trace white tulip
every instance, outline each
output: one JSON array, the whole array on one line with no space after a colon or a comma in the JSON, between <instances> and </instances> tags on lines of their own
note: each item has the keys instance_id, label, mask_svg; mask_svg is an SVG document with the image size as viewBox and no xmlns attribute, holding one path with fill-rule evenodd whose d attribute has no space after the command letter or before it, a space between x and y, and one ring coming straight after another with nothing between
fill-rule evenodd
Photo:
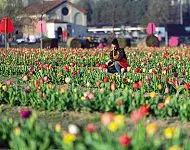
<instances>
[{"instance_id":1,"label":"white tulip","mask_svg":"<svg viewBox=\"0 0 190 150\"><path fill-rule=\"evenodd\" d=\"M90 82L87 82L86 86L87 84L87 87L90 87Z\"/></svg>"},{"instance_id":2,"label":"white tulip","mask_svg":"<svg viewBox=\"0 0 190 150\"><path fill-rule=\"evenodd\" d=\"M66 76L65 81L67 84L70 83L71 80L68 76L67 78Z\"/></svg>"},{"instance_id":3,"label":"white tulip","mask_svg":"<svg viewBox=\"0 0 190 150\"><path fill-rule=\"evenodd\" d=\"M77 135L79 133L79 129L76 125L72 124L71 123L68 127L68 132L72 134Z\"/></svg>"}]
</instances>

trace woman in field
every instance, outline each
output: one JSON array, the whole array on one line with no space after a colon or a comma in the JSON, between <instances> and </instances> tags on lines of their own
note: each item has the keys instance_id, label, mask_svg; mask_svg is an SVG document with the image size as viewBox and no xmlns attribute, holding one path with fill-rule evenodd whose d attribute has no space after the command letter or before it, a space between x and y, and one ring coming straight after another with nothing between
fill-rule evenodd
<instances>
[{"instance_id":1,"label":"woman in field","mask_svg":"<svg viewBox=\"0 0 190 150\"><path fill-rule=\"evenodd\" d=\"M110 61L108 63L108 72L111 73L116 73L116 72L118 73L118 77L122 76L121 75L122 70L126 71L128 66L129 66L128 61L127 63L127 58L125 52L123 48L120 48L119 44L117 39L115 39L117 38L113 39L111 46L112 49L110 53Z\"/></svg>"}]
</instances>

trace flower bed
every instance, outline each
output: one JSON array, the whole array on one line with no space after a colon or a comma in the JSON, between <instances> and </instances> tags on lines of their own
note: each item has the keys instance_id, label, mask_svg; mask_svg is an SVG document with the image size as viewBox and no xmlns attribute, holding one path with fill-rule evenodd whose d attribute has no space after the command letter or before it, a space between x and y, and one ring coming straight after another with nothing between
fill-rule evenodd
<instances>
[{"instance_id":1,"label":"flower bed","mask_svg":"<svg viewBox=\"0 0 190 150\"><path fill-rule=\"evenodd\" d=\"M190 85L190 60L188 48L177 49L173 48L149 48L135 49L137 48L126 49L127 54L130 65L127 69L127 73L122 76L122 78L118 78L114 75L106 74L106 67L105 63L108 59L109 49L69 49L62 48L54 50L47 50L41 51L38 49L11 49L7 51L0 49L0 69L2 77L6 75L10 76L9 80L0 82L0 103L21 106L30 106L38 109L49 110L59 110L63 111L68 110L81 110L107 112L111 111L124 114L128 114L135 109L143 105L147 106L150 110L150 114L161 118L177 116L184 120L190 120L190 110L188 109L190 105L189 97ZM12 75L20 75L15 81L10 80Z\"/></svg>"},{"instance_id":2,"label":"flower bed","mask_svg":"<svg viewBox=\"0 0 190 150\"><path fill-rule=\"evenodd\" d=\"M11 119L5 119L1 120L0 125L0 147L15 149L68 149L66 150L75 149L80 149L85 150L90 149L94 150L105 149L112 149L116 150L129 149L150 149L155 150L160 149L177 150L188 150L190 145L189 144L188 137L186 133L182 130L176 127L172 127L160 128L156 123L152 122L148 123L144 123L145 117L150 112L142 107L138 108L140 109L134 110L131 114L131 122L126 122L126 117L122 115L118 115L111 113L106 113L102 114L100 120L102 125L98 126L94 123L90 123L83 127L78 126L74 124L70 124L67 129L63 129L60 123L55 124L55 126L44 124L39 124L38 118L35 112L33 112L28 109L20 109L20 115L21 119L18 121L14 121Z\"/></svg>"}]
</instances>

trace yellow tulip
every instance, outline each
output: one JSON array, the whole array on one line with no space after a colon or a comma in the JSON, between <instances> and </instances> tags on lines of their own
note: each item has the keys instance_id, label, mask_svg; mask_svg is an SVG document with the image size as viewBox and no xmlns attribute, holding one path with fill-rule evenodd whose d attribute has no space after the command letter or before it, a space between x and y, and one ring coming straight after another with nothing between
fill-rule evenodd
<instances>
[{"instance_id":1,"label":"yellow tulip","mask_svg":"<svg viewBox=\"0 0 190 150\"><path fill-rule=\"evenodd\" d=\"M175 128L171 128L169 127L164 130L164 134L167 139L171 139L175 134Z\"/></svg>"},{"instance_id":2,"label":"yellow tulip","mask_svg":"<svg viewBox=\"0 0 190 150\"><path fill-rule=\"evenodd\" d=\"M165 75L166 74L166 70L163 70L162 73L163 74Z\"/></svg>"},{"instance_id":3,"label":"yellow tulip","mask_svg":"<svg viewBox=\"0 0 190 150\"><path fill-rule=\"evenodd\" d=\"M146 126L146 130L147 134L151 136L155 134L157 130L157 125L155 123L151 123Z\"/></svg>"},{"instance_id":4,"label":"yellow tulip","mask_svg":"<svg viewBox=\"0 0 190 150\"><path fill-rule=\"evenodd\" d=\"M159 91L160 90L162 89L162 85L160 83L158 86Z\"/></svg>"},{"instance_id":5,"label":"yellow tulip","mask_svg":"<svg viewBox=\"0 0 190 150\"><path fill-rule=\"evenodd\" d=\"M4 91L7 91L7 89L6 85L3 85L2 88Z\"/></svg>"},{"instance_id":6,"label":"yellow tulip","mask_svg":"<svg viewBox=\"0 0 190 150\"><path fill-rule=\"evenodd\" d=\"M59 123L58 122L55 126L55 131L59 133L61 130L61 124Z\"/></svg>"},{"instance_id":7,"label":"yellow tulip","mask_svg":"<svg viewBox=\"0 0 190 150\"><path fill-rule=\"evenodd\" d=\"M21 131L20 130L19 126L18 128L17 126L14 130L14 134L17 136L19 136Z\"/></svg>"},{"instance_id":8,"label":"yellow tulip","mask_svg":"<svg viewBox=\"0 0 190 150\"><path fill-rule=\"evenodd\" d=\"M60 77L62 76L62 73L58 73L57 76Z\"/></svg>"},{"instance_id":9,"label":"yellow tulip","mask_svg":"<svg viewBox=\"0 0 190 150\"><path fill-rule=\"evenodd\" d=\"M179 146L173 146L168 149L170 150L183 150L183 148Z\"/></svg>"},{"instance_id":10,"label":"yellow tulip","mask_svg":"<svg viewBox=\"0 0 190 150\"><path fill-rule=\"evenodd\" d=\"M157 95L156 94L154 91L150 93L150 97L153 98Z\"/></svg>"},{"instance_id":11,"label":"yellow tulip","mask_svg":"<svg viewBox=\"0 0 190 150\"><path fill-rule=\"evenodd\" d=\"M60 91L62 94L65 93L65 89L66 88L62 87L61 86Z\"/></svg>"},{"instance_id":12,"label":"yellow tulip","mask_svg":"<svg viewBox=\"0 0 190 150\"><path fill-rule=\"evenodd\" d=\"M76 140L76 136L72 134L68 133L69 134L65 134L63 137L63 140L65 144L71 144Z\"/></svg>"},{"instance_id":13,"label":"yellow tulip","mask_svg":"<svg viewBox=\"0 0 190 150\"><path fill-rule=\"evenodd\" d=\"M52 89L54 86L51 84L47 84L47 88Z\"/></svg>"},{"instance_id":14,"label":"yellow tulip","mask_svg":"<svg viewBox=\"0 0 190 150\"><path fill-rule=\"evenodd\" d=\"M165 100L165 105L169 104L171 101L171 96L168 96Z\"/></svg>"},{"instance_id":15,"label":"yellow tulip","mask_svg":"<svg viewBox=\"0 0 190 150\"><path fill-rule=\"evenodd\" d=\"M43 72L43 70L39 70L39 73L42 74Z\"/></svg>"},{"instance_id":16,"label":"yellow tulip","mask_svg":"<svg viewBox=\"0 0 190 150\"><path fill-rule=\"evenodd\" d=\"M81 100L85 100L87 99L83 96L82 95Z\"/></svg>"},{"instance_id":17,"label":"yellow tulip","mask_svg":"<svg viewBox=\"0 0 190 150\"><path fill-rule=\"evenodd\" d=\"M118 127L118 125L114 122L112 122L108 125L108 129L112 132L113 132L117 131Z\"/></svg>"},{"instance_id":18,"label":"yellow tulip","mask_svg":"<svg viewBox=\"0 0 190 150\"><path fill-rule=\"evenodd\" d=\"M116 115L114 118L114 122L120 127L124 126L125 118L125 116L123 115Z\"/></svg>"}]
</instances>

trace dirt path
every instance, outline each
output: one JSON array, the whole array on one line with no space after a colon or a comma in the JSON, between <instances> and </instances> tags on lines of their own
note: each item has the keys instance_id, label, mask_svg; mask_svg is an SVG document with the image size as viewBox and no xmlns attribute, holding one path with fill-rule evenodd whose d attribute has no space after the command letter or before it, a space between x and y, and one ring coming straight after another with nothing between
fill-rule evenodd
<instances>
[{"instance_id":1,"label":"dirt path","mask_svg":"<svg viewBox=\"0 0 190 150\"><path fill-rule=\"evenodd\" d=\"M68 111L62 112L54 111L52 112L48 111L44 111L32 110L36 112L38 116L39 122L45 122L54 125L57 123L61 123L63 128L68 128L66 127L70 124L76 124L80 126L83 126L87 124L88 123L93 122L97 124L97 125L100 124L100 116L101 114L97 112L89 113L91 112L80 112ZM176 127L184 129L189 135L190 137L190 122L183 122L178 119L180 118L171 118L163 120L158 119L150 116L146 119L145 123L155 122L160 128L171 127ZM0 120L5 117L8 118L12 118L16 120L17 120L20 118L19 113L19 109L20 111L21 107L17 107L8 105L0 105ZM127 118L127 124L131 126L133 126L130 120L130 118Z\"/></svg>"}]
</instances>

